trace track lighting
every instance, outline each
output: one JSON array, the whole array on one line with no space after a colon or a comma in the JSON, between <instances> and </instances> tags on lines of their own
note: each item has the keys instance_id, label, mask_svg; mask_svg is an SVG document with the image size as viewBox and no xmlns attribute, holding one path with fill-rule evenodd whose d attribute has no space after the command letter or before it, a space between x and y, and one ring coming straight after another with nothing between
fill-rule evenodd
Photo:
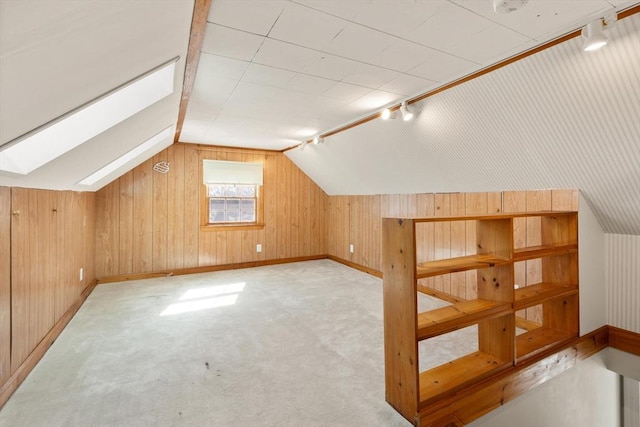
<instances>
[{"instance_id":1,"label":"track lighting","mask_svg":"<svg viewBox=\"0 0 640 427\"><path fill-rule=\"evenodd\" d=\"M324 139L319 136L315 136L312 141L314 145L317 145L324 142Z\"/></svg>"},{"instance_id":2,"label":"track lighting","mask_svg":"<svg viewBox=\"0 0 640 427\"><path fill-rule=\"evenodd\" d=\"M583 49L585 51L592 51L597 50L606 45L608 40L606 36L603 31L604 22L602 19L598 19L589 23L583 28L582 33L583 38L585 39Z\"/></svg>"},{"instance_id":3,"label":"track lighting","mask_svg":"<svg viewBox=\"0 0 640 427\"><path fill-rule=\"evenodd\" d=\"M394 119L396 118L396 111L391 111L391 109L389 108L385 108L381 113L381 117L383 120Z\"/></svg>"},{"instance_id":4,"label":"track lighting","mask_svg":"<svg viewBox=\"0 0 640 427\"><path fill-rule=\"evenodd\" d=\"M299 145L301 151L305 151L304 150L307 144L307 141L303 141L300 145L300 147Z\"/></svg>"},{"instance_id":5,"label":"track lighting","mask_svg":"<svg viewBox=\"0 0 640 427\"><path fill-rule=\"evenodd\" d=\"M414 115L414 114L409 108L407 104L407 101L403 101L401 105L400 109L404 121L409 121L413 119Z\"/></svg>"}]
</instances>

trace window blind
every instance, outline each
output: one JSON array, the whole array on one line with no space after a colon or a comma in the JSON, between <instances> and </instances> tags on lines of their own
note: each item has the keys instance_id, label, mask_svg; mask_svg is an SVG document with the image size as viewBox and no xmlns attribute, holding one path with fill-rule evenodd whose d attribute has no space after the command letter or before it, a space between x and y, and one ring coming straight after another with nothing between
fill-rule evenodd
<instances>
[{"instance_id":1,"label":"window blind","mask_svg":"<svg viewBox=\"0 0 640 427\"><path fill-rule=\"evenodd\" d=\"M203 180L204 184L216 183L229 184L242 184L263 185L263 164L259 163L252 163L228 161L208 160L203 160Z\"/></svg>"}]
</instances>

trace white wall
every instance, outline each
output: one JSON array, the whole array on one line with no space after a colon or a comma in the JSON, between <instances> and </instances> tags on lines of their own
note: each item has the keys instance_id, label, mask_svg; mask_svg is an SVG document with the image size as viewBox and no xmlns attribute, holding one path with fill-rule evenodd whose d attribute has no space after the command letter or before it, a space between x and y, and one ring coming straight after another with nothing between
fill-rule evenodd
<instances>
[{"instance_id":1,"label":"white wall","mask_svg":"<svg viewBox=\"0 0 640 427\"><path fill-rule=\"evenodd\" d=\"M640 235L605 234L605 261L607 296L607 323L620 328L640 333Z\"/></svg>"},{"instance_id":2,"label":"white wall","mask_svg":"<svg viewBox=\"0 0 640 427\"><path fill-rule=\"evenodd\" d=\"M605 367L605 351L602 351L565 372L473 422L468 426L479 427L532 427L573 426L588 427L619 426L621 414L620 407L620 376Z\"/></svg>"}]
</instances>

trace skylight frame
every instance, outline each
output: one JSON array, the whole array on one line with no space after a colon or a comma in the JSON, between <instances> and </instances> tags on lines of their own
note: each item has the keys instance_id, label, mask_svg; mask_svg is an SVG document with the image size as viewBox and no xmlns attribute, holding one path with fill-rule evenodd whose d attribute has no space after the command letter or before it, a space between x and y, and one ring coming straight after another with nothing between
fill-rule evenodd
<instances>
[{"instance_id":1,"label":"skylight frame","mask_svg":"<svg viewBox=\"0 0 640 427\"><path fill-rule=\"evenodd\" d=\"M174 93L175 66L180 57L178 56L162 64L85 104L27 133L0 147L0 172L18 175L26 175L79 146L112 127Z\"/></svg>"}]
</instances>

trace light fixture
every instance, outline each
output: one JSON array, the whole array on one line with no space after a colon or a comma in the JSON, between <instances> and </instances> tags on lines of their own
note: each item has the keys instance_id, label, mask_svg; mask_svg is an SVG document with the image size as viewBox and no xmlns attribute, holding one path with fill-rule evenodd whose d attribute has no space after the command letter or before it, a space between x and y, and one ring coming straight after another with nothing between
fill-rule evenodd
<instances>
[{"instance_id":1,"label":"light fixture","mask_svg":"<svg viewBox=\"0 0 640 427\"><path fill-rule=\"evenodd\" d=\"M312 141L314 145L317 145L324 142L324 140L323 138L319 136L315 136Z\"/></svg>"},{"instance_id":2,"label":"light fixture","mask_svg":"<svg viewBox=\"0 0 640 427\"><path fill-rule=\"evenodd\" d=\"M396 111L391 111L391 109L389 108L385 108L381 113L381 117L383 120L394 119L396 118Z\"/></svg>"},{"instance_id":3,"label":"light fixture","mask_svg":"<svg viewBox=\"0 0 640 427\"><path fill-rule=\"evenodd\" d=\"M493 0L493 9L495 13L502 14L506 14L511 13L521 8L527 4L529 0Z\"/></svg>"},{"instance_id":4,"label":"light fixture","mask_svg":"<svg viewBox=\"0 0 640 427\"><path fill-rule=\"evenodd\" d=\"M602 19L598 19L589 23L583 28L582 33L583 38L585 39L583 49L585 51L592 51L597 50L606 45L608 40L606 36L603 31L603 26L604 22Z\"/></svg>"},{"instance_id":5,"label":"light fixture","mask_svg":"<svg viewBox=\"0 0 640 427\"><path fill-rule=\"evenodd\" d=\"M73 149L173 93L175 64L179 57L170 60L103 95L4 145L0 151L0 170L16 174L25 175Z\"/></svg>"},{"instance_id":6,"label":"light fixture","mask_svg":"<svg viewBox=\"0 0 640 427\"><path fill-rule=\"evenodd\" d=\"M409 108L407 104L407 101L403 101L401 105L400 109L404 121L409 121L413 119L414 115L414 114Z\"/></svg>"},{"instance_id":7,"label":"light fixture","mask_svg":"<svg viewBox=\"0 0 640 427\"><path fill-rule=\"evenodd\" d=\"M174 134L174 126L170 126L162 131L103 167L91 175L78 182L78 184L90 186L101 180L125 165L135 160L147 152L155 148L153 155L173 143L172 135ZM168 164L167 169L168 172Z\"/></svg>"}]
</instances>

